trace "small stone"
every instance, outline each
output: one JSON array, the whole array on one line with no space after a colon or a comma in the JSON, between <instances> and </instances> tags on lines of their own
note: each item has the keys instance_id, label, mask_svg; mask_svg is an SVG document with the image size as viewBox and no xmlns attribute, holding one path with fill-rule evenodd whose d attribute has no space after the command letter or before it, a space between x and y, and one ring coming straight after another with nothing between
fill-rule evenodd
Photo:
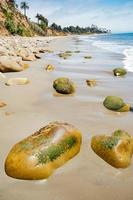
<instances>
[{"instance_id":1,"label":"small stone","mask_svg":"<svg viewBox=\"0 0 133 200\"><path fill-rule=\"evenodd\" d=\"M78 51L74 51L74 53L80 53L80 51L76 50Z\"/></svg>"},{"instance_id":2,"label":"small stone","mask_svg":"<svg viewBox=\"0 0 133 200\"><path fill-rule=\"evenodd\" d=\"M29 80L26 78L11 78L7 80L5 84L5 85L9 86L18 85L24 85L29 83Z\"/></svg>"},{"instance_id":3,"label":"small stone","mask_svg":"<svg viewBox=\"0 0 133 200\"><path fill-rule=\"evenodd\" d=\"M88 59L92 59L92 56L86 56L83 58Z\"/></svg>"},{"instance_id":4,"label":"small stone","mask_svg":"<svg viewBox=\"0 0 133 200\"><path fill-rule=\"evenodd\" d=\"M39 53L45 53L45 49L41 49L40 48Z\"/></svg>"},{"instance_id":5,"label":"small stone","mask_svg":"<svg viewBox=\"0 0 133 200\"><path fill-rule=\"evenodd\" d=\"M96 86L96 80L86 80L87 85L91 87Z\"/></svg>"},{"instance_id":6,"label":"small stone","mask_svg":"<svg viewBox=\"0 0 133 200\"><path fill-rule=\"evenodd\" d=\"M66 53L60 53L58 54L60 58L66 59L71 56L71 53L70 53L64 52Z\"/></svg>"},{"instance_id":7,"label":"small stone","mask_svg":"<svg viewBox=\"0 0 133 200\"><path fill-rule=\"evenodd\" d=\"M117 76L123 76L127 74L127 72L125 68L117 68L113 70L114 75Z\"/></svg>"},{"instance_id":8,"label":"small stone","mask_svg":"<svg viewBox=\"0 0 133 200\"><path fill-rule=\"evenodd\" d=\"M9 111L5 112L6 117L7 116L10 116L14 113L12 112L7 112Z\"/></svg>"},{"instance_id":9,"label":"small stone","mask_svg":"<svg viewBox=\"0 0 133 200\"><path fill-rule=\"evenodd\" d=\"M39 54L35 54L35 56L37 59L41 59L41 55Z\"/></svg>"},{"instance_id":10,"label":"small stone","mask_svg":"<svg viewBox=\"0 0 133 200\"><path fill-rule=\"evenodd\" d=\"M56 68L54 66L49 64L48 66L47 64L46 71L49 72L50 72L54 70Z\"/></svg>"},{"instance_id":11,"label":"small stone","mask_svg":"<svg viewBox=\"0 0 133 200\"><path fill-rule=\"evenodd\" d=\"M2 101L0 101L0 102L0 108L2 108L6 106L8 105L4 102Z\"/></svg>"}]
</instances>

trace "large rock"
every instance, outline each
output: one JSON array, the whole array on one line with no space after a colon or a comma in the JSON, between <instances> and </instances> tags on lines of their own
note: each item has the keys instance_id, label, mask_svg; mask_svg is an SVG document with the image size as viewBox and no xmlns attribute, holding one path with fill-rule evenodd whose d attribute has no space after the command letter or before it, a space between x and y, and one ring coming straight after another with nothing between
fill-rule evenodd
<instances>
[{"instance_id":1,"label":"large rock","mask_svg":"<svg viewBox=\"0 0 133 200\"><path fill-rule=\"evenodd\" d=\"M57 92L61 94L71 94L75 92L74 84L67 78L62 77L57 79L56 79L53 84L53 87L56 91Z\"/></svg>"},{"instance_id":2,"label":"large rock","mask_svg":"<svg viewBox=\"0 0 133 200\"><path fill-rule=\"evenodd\" d=\"M17 85L24 85L29 83L29 80L26 78L10 78L9 80L8 78L5 84L8 86Z\"/></svg>"},{"instance_id":3,"label":"large rock","mask_svg":"<svg viewBox=\"0 0 133 200\"><path fill-rule=\"evenodd\" d=\"M65 123L53 122L55 123L51 123L47 126L46 126L27 138L16 144L11 150L7 157L5 164L5 170L7 175L14 178L21 179L31 180L44 179L48 178L53 172L56 168L60 167L65 164L65 163L76 155L80 151L81 141L81 134L79 130L78 130L73 126L69 124Z\"/></svg>"},{"instance_id":4,"label":"large rock","mask_svg":"<svg viewBox=\"0 0 133 200\"><path fill-rule=\"evenodd\" d=\"M22 61L20 59L10 56L1 56L0 59L0 72L5 72L3 73L8 72L19 72L23 70Z\"/></svg>"},{"instance_id":5,"label":"large rock","mask_svg":"<svg viewBox=\"0 0 133 200\"><path fill-rule=\"evenodd\" d=\"M107 96L104 101L103 104L107 109L118 112L125 112L130 111L130 107L131 107L130 105L125 103L122 98L115 96Z\"/></svg>"},{"instance_id":6,"label":"large rock","mask_svg":"<svg viewBox=\"0 0 133 200\"><path fill-rule=\"evenodd\" d=\"M105 161L112 166L116 168L125 168L129 166L131 162L131 158L133 153L133 139L129 134L124 131L120 130L116 130L111 136L102 135L94 136L91 141L91 146L94 152L99 156Z\"/></svg>"}]
</instances>

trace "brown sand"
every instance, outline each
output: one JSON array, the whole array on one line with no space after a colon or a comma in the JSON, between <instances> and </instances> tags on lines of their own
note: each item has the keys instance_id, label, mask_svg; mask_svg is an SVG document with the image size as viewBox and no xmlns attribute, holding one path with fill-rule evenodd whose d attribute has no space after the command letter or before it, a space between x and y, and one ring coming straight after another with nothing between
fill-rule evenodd
<instances>
[{"instance_id":1,"label":"brown sand","mask_svg":"<svg viewBox=\"0 0 133 200\"><path fill-rule=\"evenodd\" d=\"M112 167L99 158L90 148L90 140L92 135L101 134L110 134L117 129L124 129L133 135L133 114L129 112L125 113L117 114L107 110L103 107L102 102L107 95L116 95L121 97L130 104L132 100L133 77L131 72L125 78L114 78L111 72L114 67L122 65L122 56L108 52L89 45L82 41L77 41L78 37L74 37L67 37L53 40L49 45L51 50L54 50L54 54L44 54L43 59L30 64L30 68L20 73L8 73L6 77L26 77L30 80L30 84L22 86L15 86L9 87L0 82L0 87L1 99L7 103L7 107L0 109L0 147L1 151L0 162L0 200L59 200L133 200L133 192L132 188L133 182L133 163L129 168L120 170ZM4 171L4 160L11 147L17 142L26 137L47 124L52 121L58 120L65 121L71 123L76 126L82 131L83 137L83 142L81 151L76 157L60 168L46 181L22 181L13 179L7 176ZM77 89L74 96L66 97L57 97L53 95L54 91L52 87L52 82L56 77L65 76L70 78L77 84ZM62 50L80 50L81 54L75 54L66 60L61 59L56 55ZM91 88L86 85L86 79L97 79L97 86ZM52 64L57 69L53 72L47 73L44 69L47 64ZM90 60L84 60L84 56L90 54L93 58ZM8 116L6 113L10 113Z\"/></svg>"}]
</instances>

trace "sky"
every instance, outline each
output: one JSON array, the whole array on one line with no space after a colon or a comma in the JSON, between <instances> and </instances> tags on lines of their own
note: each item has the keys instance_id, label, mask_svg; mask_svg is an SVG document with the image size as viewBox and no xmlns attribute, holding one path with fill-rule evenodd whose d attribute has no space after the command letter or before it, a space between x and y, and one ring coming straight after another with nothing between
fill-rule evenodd
<instances>
[{"instance_id":1,"label":"sky","mask_svg":"<svg viewBox=\"0 0 133 200\"><path fill-rule=\"evenodd\" d=\"M93 24L97 25L98 27L110 29L111 31L115 33L122 32L133 32L133 0L26 0L30 8L27 12L28 17L35 21L35 20L38 21L35 17L37 13L41 14L48 18L51 25L54 22L62 26L77 25L84 27ZM19 6L22 0L16 0Z\"/></svg>"}]
</instances>

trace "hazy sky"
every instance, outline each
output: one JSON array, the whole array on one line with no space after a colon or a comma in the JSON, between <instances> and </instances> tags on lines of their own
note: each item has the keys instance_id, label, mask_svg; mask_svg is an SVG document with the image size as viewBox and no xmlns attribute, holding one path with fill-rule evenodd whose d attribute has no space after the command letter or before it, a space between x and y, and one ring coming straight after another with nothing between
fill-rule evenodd
<instances>
[{"instance_id":1,"label":"hazy sky","mask_svg":"<svg viewBox=\"0 0 133 200\"><path fill-rule=\"evenodd\" d=\"M100 27L104 27L113 31L111 32L133 32L133 0L33 0L26 0L30 8L28 12L27 10L28 17L29 17L34 20L35 20L35 16L37 13L42 14L48 18L50 23L54 22L63 26L71 25L88 26L92 24L96 24ZM17 0L18 5L19 3L24 0Z\"/></svg>"}]
</instances>

